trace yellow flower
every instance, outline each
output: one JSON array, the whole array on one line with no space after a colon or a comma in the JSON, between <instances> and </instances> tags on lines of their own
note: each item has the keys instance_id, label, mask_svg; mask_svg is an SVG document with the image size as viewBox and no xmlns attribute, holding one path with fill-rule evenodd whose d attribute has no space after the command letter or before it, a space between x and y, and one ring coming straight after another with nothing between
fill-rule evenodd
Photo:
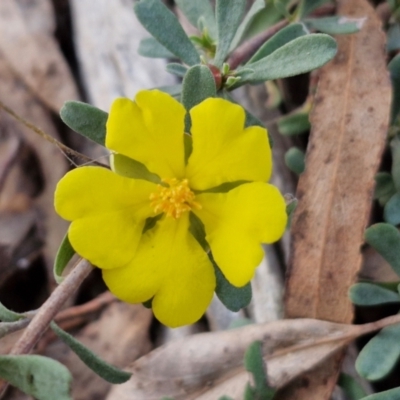
<instances>
[{"instance_id":1,"label":"yellow flower","mask_svg":"<svg viewBox=\"0 0 400 400\"><path fill-rule=\"evenodd\" d=\"M241 287L250 281L264 254L260 243L270 243L279 239L283 233L287 219L283 197L275 187L267 183L271 172L271 153L266 130L257 126L244 128L245 114L242 108L223 99L209 98L190 110L193 151L185 163L184 134L185 109L179 102L163 92L154 90L139 92L134 101L123 98L117 99L112 105L107 124L106 148L142 163L161 178L160 184L140 179L132 179L101 167L82 167L69 172L58 184L55 196L55 209L64 219L72 221L68 234L70 242L77 253L102 269L103 277L111 292L126 302L137 303L153 299L152 306L155 316L166 325L174 327L195 322L203 315L212 298L216 283L214 269L207 254L189 231L189 213L194 213L204 224L207 240L215 260L228 281L234 286ZM228 191L208 191L228 182L242 183ZM157 215L161 216L152 228L143 230L147 219Z\"/></svg>"}]
</instances>

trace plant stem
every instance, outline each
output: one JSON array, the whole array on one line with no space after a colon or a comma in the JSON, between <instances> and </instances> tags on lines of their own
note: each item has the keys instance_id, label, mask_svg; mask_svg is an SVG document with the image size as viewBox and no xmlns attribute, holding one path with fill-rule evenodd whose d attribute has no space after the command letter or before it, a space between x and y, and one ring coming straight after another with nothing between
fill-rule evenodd
<instances>
[{"instance_id":1,"label":"plant stem","mask_svg":"<svg viewBox=\"0 0 400 400\"><path fill-rule=\"evenodd\" d=\"M37 312L19 339L10 351L10 355L17 355L28 354L33 348L46 330L53 319L67 299L78 289L80 285L93 269L92 265L87 260L81 259L77 264L69 275L67 275L63 282L54 290L50 296ZM0 381L0 399L3 395L8 385L6 381Z\"/></svg>"}]
</instances>

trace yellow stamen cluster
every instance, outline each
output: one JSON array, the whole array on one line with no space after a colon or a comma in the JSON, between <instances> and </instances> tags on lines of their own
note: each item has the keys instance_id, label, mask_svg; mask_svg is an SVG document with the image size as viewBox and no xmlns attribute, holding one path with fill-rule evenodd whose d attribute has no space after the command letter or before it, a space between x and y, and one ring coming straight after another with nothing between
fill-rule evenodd
<instances>
[{"instance_id":1,"label":"yellow stamen cluster","mask_svg":"<svg viewBox=\"0 0 400 400\"><path fill-rule=\"evenodd\" d=\"M177 219L185 212L189 211L192 209L201 209L201 205L195 201L195 196L189 187L187 179L179 180L175 178L163 179L163 182L169 186L157 185L157 191L150 195L151 206L156 214L163 212L168 216Z\"/></svg>"}]
</instances>

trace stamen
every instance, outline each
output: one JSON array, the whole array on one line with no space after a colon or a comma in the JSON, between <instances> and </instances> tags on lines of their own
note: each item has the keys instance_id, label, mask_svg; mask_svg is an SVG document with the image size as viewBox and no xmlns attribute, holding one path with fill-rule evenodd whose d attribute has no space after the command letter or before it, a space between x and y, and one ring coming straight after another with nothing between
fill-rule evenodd
<instances>
[{"instance_id":1,"label":"stamen","mask_svg":"<svg viewBox=\"0 0 400 400\"><path fill-rule=\"evenodd\" d=\"M189 211L192 209L201 209L201 205L195 201L195 196L189 187L187 179L179 180L175 178L161 180L169 186L157 185L157 191L150 195L151 206L156 214L163 212L168 216L177 219L185 212Z\"/></svg>"}]
</instances>

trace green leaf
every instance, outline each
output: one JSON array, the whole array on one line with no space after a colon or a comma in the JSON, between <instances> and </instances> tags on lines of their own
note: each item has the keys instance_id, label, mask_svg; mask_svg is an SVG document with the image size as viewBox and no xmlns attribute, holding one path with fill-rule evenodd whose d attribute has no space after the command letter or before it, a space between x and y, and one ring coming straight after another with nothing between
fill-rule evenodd
<instances>
[{"instance_id":1,"label":"green leaf","mask_svg":"<svg viewBox=\"0 0 400 400\"><path fill-rule=\"evenodd\" d=\"M288 136L292 136L301 134L306 132L310 130L311 126L309 120L309 113L302 111L294 113L283 117L279 119L277 125L279 132L283 135Z\"/></svg>"},{"instance_id":2,"label":"green leaf","mask_svg":"<svg viewBox=\"0 0 400 400\"><path fill-rule=\"evenodd\" d=\"M398 276L400 276L400 233L394 226L384 223L379 223L367 228L364 235L367 243L373 247L392 267Z\"/></svg>"},{"instance_id":3,"label":"green leaf","mask_svg":"<svg viewBox=\"0 0 400 400\"><path fill-rule=\"evenodd\" d=\"M300 9L299 14L300 18L302 18L307 15L309 14L322 5L328 2L330 0L303 0L300 5Z\"/></svg>"},{"instance_id":4,"label":"green leaf","mask_svg":"<svg viewBox=\"0 0 400 400\"><path fill-rule=\"evenodd\" d=\"M175 2L192 25L197 28L200 28L199 23L200 19L204 20L204 24L206 27L211 37L216 38L217 36L217 32L214 11L209 0L176 0Z\"/></svg>"},{"instance_id":5,"label":"green leaf","mask_svg":"<svg viewBox=\"0 0 400 400\"><path fill-rule=\"evenodd\" d=\"M379 393L370 395L366 397L363 397L362 400L399 400L400 398L400 388L395 388Z\"/></svg>"},{"instance_id":6,"label":"green leaf","mask_svg":"<svg viewBox=\"0 0 400 400\"><path fill-rule=\"evenodd\" d=\"M20 314L10 310L7 308L0 302L0 321L7 322L14 322L25 318L24 316Z\"/></svg>"},{"instance_id":7,"label":"green leaf","mask_svg":"<svg viewBox=\"0 0 400 400\"><path fill-rule=\"evenodd\" d=\"M235 400L231 398L232 397L227 396L223 396L218 399L219 400Z\"/></svg>"},{"instance_id":8,"label":"green leaf","mask_svg":"<svg viewBox=\"0 0 400 400\"><path fill-rule=\"evenodd\" d=\"M297 199L293 199L292 201L287 204L286 208L286 212L288 216L287 222L286 229L290 229L292 221L293 216L295 211L297 207L298 202Z\"/></svg>"},{"instance_id":9,"label":"green leaf","mask_svg":"<svg viewBox=\"0 0 400 400\"><path fill-rule=\"evenodd\" d=\"M146 180L157 184L161 184L161 180L159 176L149 171L145 165L135 160L125 156L121 154L116 153L110 155L110 163L112 170L118 174L129 178L140 179Z\"/></svg>"},{"instance_id":10,"label":"green leaf","mask_svg":"<svg viewBox=\"0 0 400 400\"><path fill-rule=\"evenodd\" d=\"M386 48L387 52L390 52L395 51L400 49L400 25L399 23L395 23L389 27L387 34L387 43Z\"/></svg>"},{"instance_id":11,"label":"green leaf","mask_svg":"<svg viewBox=\"0 0 400 400\"><path fill-rule=\"evenodd\" d=\"M248 398L254 400L272 400L274 396L276 391L268 385L266 371L264 365L262 350L262 342L256 341L250 345L246 351L244 361L246 370L250 372L253 376L254 383L254 387L249 384L247 384L245 395L246 400Z\"/></svg>"},{"instance_id":12,"label":"green leaf","mask_svg":"<svg viewBox=\"0 0 400 400\"><path fill-rule=\"evenodd\" d=\"M245 68L253 69L253 73L247 73L243 74L241 84L246 83L258 83L268 80L282 78L292 76L311 71L322 66L331 60L335 55L337 51L336 41L328 35L322 34L313 34L300 37L291 41L278 49L268 56L256 62L244 66ZM242 69L238 68L237 73L239 76Z\"/></svg>"},{"instance_id":13,"label":"green leaf","mask_svg":"<svg viewBox=\"0 0 400 400\"><path fill-rule=\"evenodd\" d=\"M200 58L194 46L184 31L175 15L159 0L141 0L134 5L135 12L140 22L151 35L162 45L177 57L182 60L185 64L192 65L200 63Z\"/></svg>"},{"instance_id":14,"label":"green leaf","mask_svg":"<svg viewBox=\"0 0 400 400\"><path fill-rule=\"evenodd\" d=\"M362 306L371 306L390 303L400 303L400 298L398 293L374 284L372 283L357 283L351 287L349 291L349 295L351 300L355 305Z\"/></svg>"},{"instance_id":15,"label":"green leaf","mask_svg":"<svg viewBox=\"0 0 400 400\"><path fill-rule=\"evenodd\" d=\"M255 0L237 30L230 46L230 51L236 48L242 40L246 32L254 20L261 11L265 9L266 5L266 0Z\"/></svg>"},{"instance_id":16,"label":"green leaf","mask_svg":"<svg viewBox=\"0 0 400 400\"><path fill-rule=\"evenodd\" d=\"M304 152L296 147L291 147L286 153L284 157L285 161L286 164L289 169L296 174L299 175L305 170L305 156Z\"/></svg>"},{"instance_id":17,"label":"green leaf","mask_svg":"<svg viewBox=\"0 0 400 400\"><path fill-rule=\"evenodd\" d=\"M260 60L263 58L268 56L281 47L293 40L302 36L309 34L309 33L304 24L300 23L294 23L282 29L274 35L261 46L248 62L250 64Z\"/></svg>"},{"instance_id":18,"label":"green leaf","mask_svg":"<svg viewBox=\"0 0 400 400\"><path fill-rule=\"evenodd\" d=\"M373 337L361 351L356 361L355 366L358 373L367 380L374 381L380 380L389 374L392 370L400 357L400 348L399 344L400 340L400 324L383 328L377 335Z\"/></svg>"},{"instance_id":19,"label":"green leaf","mask_svg":"<svg viewBox=\"0 0 400 400\"><path fill-rule=\"evenodd\" d=\"M346 396L346 400L359 400L363 399L366 394L364 390L356 380L351 376L347 374L343 373L341 373L338 381L338 385L342 388Z\"/></svg>"},{"instance_id":20,"label":"green leaf","mask_svg":"<svg viewBox=\"0 0 400 400\"><path fill-rule=\"evenodd\" d=\"M25 393L39 400L72 400L70 393L70 388L72 377L67 368L60 363L52 359L37 355L10 355L6 356L0 356L0 378L2 378Z\"/></svg>"},{"instance_id":21,"label":"green leaf","mask_svg":"<svg viewBox=\"0 0 400 400\"><path fill-rule=\"evenodd\" d=\"M397 135L391 140L390 145L392 156L392 165L391 172L393 180L394 185L398 192L400 189L400 139Z\"/></svg>"},{"instance_id":22,"label":"green leaf","mask_svg":"<svg viewBox=\"0 0 400 400\"><path fill-rule=\"evenodd\" d=\"M333 17L314 18L306 19L303 21L309 29L314 30L333 35L342 34L349 34L357 32L362 28L365 18L353 18L342 16L331 16Z\"/></svg>"},{"instance_id":23,"label":"green leaf","mask_svg":"<svg viewBox=\"0 0 400 400\"><path fill-rule=\"evenodd\" d=\"M217 37L217 48L214 63L217 67L221 67L227 55L228 55L231 43L238 28L246 7L246 0L217 0L216 3Z\"/></svg>"},{"instance_id":24,"label":"green leaf","mask_svg":"<svg viewBox=\"0 0 400 400\"><path fill-rule=\"evenodd\" d=\"M113 384L120 384L129 380L132 374L115 367L101 359L72 336L64 331L53 322L52 321L51 327L55 334L71 348L85 364L104 380Z\"/></svg>"},{"instance_id":25,"label":"green leaf","mask_svg":"<svg viewBox=\"0 0 400 400\"><path fill-rule=\"evenodd\" d=\"M74 255L75 251L70 243L68 236L68 231L64 237L56 255L54 264L53 269L53 273L56 281L59 285L63 281L64 277L62 275L65 268Z\"/></svg>"},{"instance_id":26,"label":"green leaf","mask_svg":"<svg viewBox=\"0 0 400 400\"><path fill-rule=\"evenodd\" d=\"M174 54L172 53L161 44L154 38L150 37L151 38L146 38L141 40L138 50L138 54L139 54L145 57L152 58L175 58Z\"/></svg>"},{"instance_id":27,"label":"green leaf","mask_svg":"<svg viewBox=\"0 0 400 400\"><path fill-rule=\"evenodd\" d=\"M108 117L108 113L86 103L75 101L67 101L60 110L60 116L62 120L69 128L91 140L103 146L105 145L106 128L106 124Z\"/></svg>"},{"instance_id":28,"label":"green leaf","mask_svg":"<svg viewBox=\"0 0 400 400\"><path fill-rule=\"evenodd\" d=\"M397 54L391 61L388 65L388 70L389 68L392 83L392 87L393 95L391 110L391 124L394 124L400 112L400 54Z\"/></svg>"},{"instance_id":29,"label":"green leaf","mask_svg":"<svg viewBox=\"0 0 400 400\"><path fill-rule=\"evenodd\" d=\"M252 291L250 283L242 287L236 287L229 283L213 259L212 261L214 266L216 277L216 283L217 283L215 292L220 300L225 306L225 307L231 311L236 312L245 307L250 303L252 296Z\"/></svg>"},{"instance_id":30,"label":"green leaf","mask_svg":"<svg viewBox=\"0 0 400 400\"><path fill-rule=\"evenodd\" d=\"M208 98L216 96L216 87L214 78L209 68L203 65L197 65L190 68L185 76L182 86L182 103L188 112L193 107Z\"/></svg>"},{"instance_id":31,"label":"green leaf","mask_svg":"<svg viewBox=\"0 0 400 400\"><path fill-rule=\"evenodd\" d=\"M384 206L388 201L396 192L392 176L390 173L385 172L381 172L376 174L375 178L376 184L374 195L374 199L379 201L379 205Z\"/></svg>"},{"instance_id":32,"label":"green leaf","mask_svg":"<svg viewBox=\"0 0 400 400\"><path fill-rule=\"evenodd\" d=\"M393 195L385 205L384 208L384 220L389 223L393 225L397 225L400 224L400 193L398 192Z\"/></svg>"},{"instance_id":33,"label":"green leaf","mask_svg":"<svg viewBox=\"0 0 400 400\"><path fill-rule=\"evenodd\" d=\"M185 76L182 86L182 103L188 112L193 107L208 98L216 96L216 87L214 78L210 70L207 66L197 65L190 68ZM190 132L191 122L189 113L187 113L185 119L185 132Z\"/></svg>"},{"instance_id":34,"label":"green leaf","mask_svg":"<svg viewBox=\"0 0 400 400\"><path fill-rule=\"evenodd\" d=\"M189 69L185 66L181 64L177 63L170 63L166 65L166 71L172 74L180 77L184 77L188 70Z\"/></svg>"}]
</instances>

